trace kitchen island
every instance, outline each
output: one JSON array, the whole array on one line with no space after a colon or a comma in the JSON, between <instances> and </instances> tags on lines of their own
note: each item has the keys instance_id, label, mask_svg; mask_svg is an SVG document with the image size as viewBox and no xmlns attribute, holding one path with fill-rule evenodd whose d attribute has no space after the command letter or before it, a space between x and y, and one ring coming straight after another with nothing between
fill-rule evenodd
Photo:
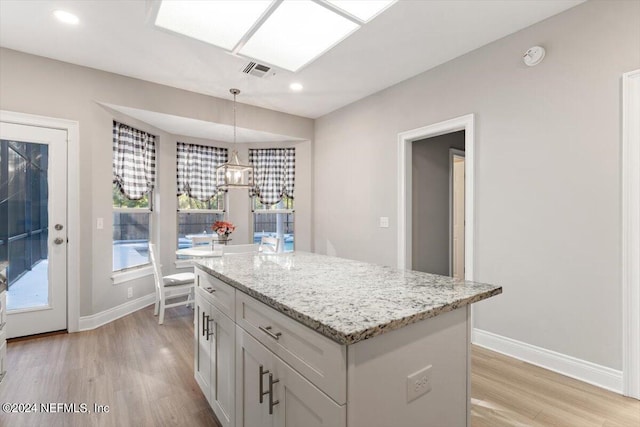
<instances>
[{"instance_id":1,"label":"kitchen island","mask_svg":"<svg viewBox=\"0 0 640 427\"><path fill-rule=\"evenodd\" d=\"M223 426L369 426L469 426L470 395L469 390L470 332L469 305L501 293L501 287L303 252L285 254L237 254L196 261L195 377Z\"/></svg>"}]
</instances>

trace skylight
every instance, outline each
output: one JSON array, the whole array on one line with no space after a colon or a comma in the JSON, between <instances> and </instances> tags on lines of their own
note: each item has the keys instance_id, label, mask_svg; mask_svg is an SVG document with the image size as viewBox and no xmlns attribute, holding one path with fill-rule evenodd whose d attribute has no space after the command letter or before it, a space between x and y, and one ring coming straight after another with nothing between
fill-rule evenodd
<instances>
[{"instance_id":1,"label":"skylight","mask_svg":"<svg viewBox=\"0 0 640 427\"><path fill-rule=\"evenodd\" d=\"M212 1L192 0L188 1L162 0L155 22L157 26L221 47L228 50L232 50L271 4L272 0L246 0L240 1L234 0L224 1L220 0Z\"/></svg>"},{"instance_id":2,"label":"skylight","mask_svg":"<svg viewBox=\"0 0 640 427\"><path fill-rule=\"evenodd\" d=\"M240 50L240 54L273 64L288 70L295 71L332 47L352 32L359 28L359 25L311 1L294 0L283 2Z\"/></svg>"},{"instance_id":3,"label":"skylight","mask_svg":"<svg viewBox=\"0 0 640 427\"><path fill-rule=\"evenodd\" d=\"M396 1L397 0L326 0L330 3L353 16L365 22L367 22L379 14Z\"/></svg>"},{"instance_id":4,"label":"skylight","mask_svg":"<svg viewBox=\"0 0 640 427\"><path fill-rule=\"evenodd\" d=\"M294 72L326 52L396 1L392 0L250 0L237 1L209 0L192 0L188 1L162 0L156 16L155 25L206 42L240 55L249 57Z\"/></svg>"}]
</instances>

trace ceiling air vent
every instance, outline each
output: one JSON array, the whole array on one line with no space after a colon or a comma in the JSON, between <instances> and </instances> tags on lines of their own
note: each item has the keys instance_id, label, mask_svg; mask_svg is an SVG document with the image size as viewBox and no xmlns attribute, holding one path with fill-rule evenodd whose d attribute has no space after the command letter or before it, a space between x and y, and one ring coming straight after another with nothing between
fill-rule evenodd
<instances>
[{"instance_id":1,"label":"ceiling air vent","mask_svg":"<svg viewBox=\"0 0 640 427\"><path fill-rule=\"evenodd\" d=\"M243 73L262 78L263 77L268 77L274 73L270 73L271 67L253 62L249 62L242 70Z\"/></svg>"}]
</instances>

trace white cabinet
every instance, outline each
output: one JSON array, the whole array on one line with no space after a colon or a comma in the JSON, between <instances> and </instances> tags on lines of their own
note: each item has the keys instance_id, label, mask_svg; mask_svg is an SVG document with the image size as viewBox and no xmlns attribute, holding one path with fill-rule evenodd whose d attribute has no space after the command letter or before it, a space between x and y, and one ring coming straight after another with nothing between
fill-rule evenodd
<instances>
[{"instance_id":1,"label":"white cabinet","mask_svg":"<svg viewBox=\"0 0 640 427\"><path fill-rule=\"evenodd\" d=\"M195 338L195 353L194 364L195 378L208 401L211 403L210 397L211 381L211 367L212 363L211 356L211 349L212 343L209 328L208 317L211 311L211 304L203 298L203 296L196 292L195 299L195 308L194 313L195 317L194 328Z\"/></svg>"},{"instance_id":2,"label":"white cabinet","mask_svg":"<svg viewBox=\"0 0 640 427\"><path fill-rule=\"evenodd\" d=\"M196 268L197 277L195 323L195 377L222 425L226 427L368 427L460 426L470 425L469 400L469 305L348 346L339 344L243 292ZM409 396L410 377L431 366L430 390L416 398Z\"/></svg>"},{"instance_id":3,"label":"white cabinet","mask_svg":"<svg viewBox=\"0 0 640 427\"><path fill-rule=\"evenodd\" d=\"M235 351L235 325L233 321L219 310L209 299L208 292L197 287L195 302L195 353L194 364L195 378L223 427L232 427L235 423L234 393Z\"/></svg>"},{"instance_id":4,"label":"white cabinet","mask_svg":"<svg viewBox=\"0 0 640 427\"><path fill-rule=\"evenodd\" d=\"M236 402L237 427L269 426L286 427L304 426L309 427L337 427L346 426L346 405L339 405L250 335L238 326L236 340L237 345Z\"/></svg>"}]
</instances>

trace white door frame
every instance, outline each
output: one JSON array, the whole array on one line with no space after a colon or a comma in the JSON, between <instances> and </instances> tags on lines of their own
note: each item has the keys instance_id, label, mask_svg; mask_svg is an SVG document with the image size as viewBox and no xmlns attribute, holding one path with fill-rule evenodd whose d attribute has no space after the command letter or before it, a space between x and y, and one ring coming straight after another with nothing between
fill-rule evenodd
<instances>
[{"instance_id":1,"label":"white door frame","mask_svg":"<svg viewBox=\"0 0 640 427\"><path fill-rule=\"evenodd\" d=\"M474 167L474 113L427 126L399 133L398 138L398 247L397 266L401 269L412 269L412 143L419 140L463 130L465 131L465 280L474 280L474 265Z\"/></svg>"},{"instance_id":2,"label":"white door frame","mask_svg":"<svg viewBox=\"0 0 640 427\"><path fill-rule=\"evenodd\" d=\"M623 352L623 394L640 400L640 94L640 69L623 74L622 81L623 117L622 124L622 264Z\"/></svg>"},{"instance_id":3,"label":"white door frame","mask_svg":"<svg viewBox=\"0 0 640 427\"><path fill-rule=\"evenodd\" d=\"M78 166L80 161L79 154L79 123L75 121L16 112L0 110L0 121L10 123L40 127L44 127L63 130L67 132L67 235L68 239L67 252L67 328L68 332L75 332L79 330L79 256L79 243L80 239L79 226L80 219L79 194L79 173Z\"/></svg>"}]
</instances>

